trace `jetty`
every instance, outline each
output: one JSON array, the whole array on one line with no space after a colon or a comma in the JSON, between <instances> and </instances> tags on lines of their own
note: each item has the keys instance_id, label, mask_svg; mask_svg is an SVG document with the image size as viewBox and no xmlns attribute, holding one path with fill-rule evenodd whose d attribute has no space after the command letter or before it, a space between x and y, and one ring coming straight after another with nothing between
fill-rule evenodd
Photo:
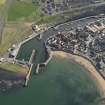
<instances>
[{"instance_id":1,"label":"jetty","mask_svg":"<svg viewBox=\"0 0 105 105\"><path fill-rule=\"evenodd\" d=\"M33 59L35 55L36 50L34 49L32 52L31 56L29 60L29 65L32 64Z\"/></svg>"},{"instance_id":2,"label":"jetty","mask_svg":"<svg viewBox=\"0 0 105 105\"><path fill-rule=\"evenodd\" d=\"M26 77L25 76L25 81L24 85L25 87L29 84L28 83L31 73L33 65L32 63L31 66Z\"/></svg>"},{"instance_id":3,"label":"jetty","mask_svg":"<svg viewBox=\"0 0 105 105\"><path fill-rule=\"evenodd\" d=\"M25 82L24 86L26 87L28 84L28 83L31 73L33 65L32 61L33 61L35 54L36 50L34 48L31 55L31 56L29 60L28 64L31 65L27 74L26 79L25 77Z\"/></svg>"}]
</instances>

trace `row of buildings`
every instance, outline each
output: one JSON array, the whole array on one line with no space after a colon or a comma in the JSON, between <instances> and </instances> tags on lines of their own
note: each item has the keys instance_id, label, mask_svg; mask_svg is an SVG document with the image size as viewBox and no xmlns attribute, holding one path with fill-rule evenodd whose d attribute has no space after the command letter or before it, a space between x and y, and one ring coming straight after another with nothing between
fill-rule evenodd
<instances>
[{"instance_id":1,"label":"row of buildings","mask_svg":"<svg viewBox=\"0 0 105 105\"><path fill-rule=\"evenodd\" d=\"M99 19L96 21L92 21L94 22L89 23L82 27L76 27L76 28L71 30L67 32L57 32L59 33L55 35L50 37L50 39L49 37L46 43L48 47L49 46L50 46L52 50L61 50L67 52L74 53L72 54L77 54L83 56L87 58L94 64L96 68L101 74L105 79L105 18L101 18L103 19Z\"/></svg>"},{"instance_id":2,"label":"row of buildings","mask_svg":"<svg viewBox=\"0 0 105 105\"><path fill-rule=\"evenodd\" d=\"M63 11L68 9L75 8L82 6L88 5L91 4L99 3L102 1L100 0L39 0L39 3L41 7L43 12L48 14L52 14L59 11Z\"/></svg>"}]
</instances>

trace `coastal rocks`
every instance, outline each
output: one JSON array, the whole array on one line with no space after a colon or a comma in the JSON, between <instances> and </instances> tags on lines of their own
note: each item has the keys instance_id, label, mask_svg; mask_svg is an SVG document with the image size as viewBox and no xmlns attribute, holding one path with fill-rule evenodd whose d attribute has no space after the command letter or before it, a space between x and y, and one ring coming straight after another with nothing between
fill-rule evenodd
<instances>
[{"instance_id":1,"label":"coastal rocks","mask_svg":"<svg viewBox=\"0 0 105 105\"><path fill-rule=\"evenodd\" d=\"M13 89L17 89L15 88L22 86L24 82L25 75L24 74L16 73L5 70L0 69L0 93L3 92L7 92Z\"/></svg>"},{"instance_id":2,"label":"coastal rocks","mask_svg":"<svg viewBox=\"0 0 105 105\"><path fill-rule=\"evenodd\" d=\"M12 89L14 86L22 84L22 80L15 81L14 79L14 81L10 80L1 80L0 83L0 91L5 91L9 89Z\"/></svg>"}]
</instances>

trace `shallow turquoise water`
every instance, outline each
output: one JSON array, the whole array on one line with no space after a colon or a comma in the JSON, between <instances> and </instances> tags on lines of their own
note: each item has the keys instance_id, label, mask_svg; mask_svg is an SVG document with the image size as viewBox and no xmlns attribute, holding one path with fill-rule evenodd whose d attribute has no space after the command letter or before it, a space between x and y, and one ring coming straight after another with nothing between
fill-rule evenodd
<instances>
[{"instance_id":1,"label":"shallow turquoise water","mask_svg":"<svg viewBox=\"0 0 105 105\"><path fill-rule=\"evenodd\" d=\"M94 82L84 68L79 65L74 63L67 59L61 59L53 58L53 59L48 65L43 73L39 75L36 75L32 74L28 87L24 88L21 88L14 91L10 92L7 94L4 93L0 94L0 105L98 105L95 103L97 99L99 99L100 96L98 91Z\"/></svg>"}]
</instances>

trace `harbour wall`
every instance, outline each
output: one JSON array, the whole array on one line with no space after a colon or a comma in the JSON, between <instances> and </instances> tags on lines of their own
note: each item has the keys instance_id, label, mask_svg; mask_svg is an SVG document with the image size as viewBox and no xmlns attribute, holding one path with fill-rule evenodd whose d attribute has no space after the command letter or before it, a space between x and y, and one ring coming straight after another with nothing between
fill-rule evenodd
<instances>
[{"instance_id":1,"label":"harbour wall","mask_svg":"<svg viewBox=\"0 0 105 105\"><path fill-rule=\"evenodd\" d=\"M37 64L36 71L35 69L35 74L38 74L44 71L44 69L48 64L51 60L52 58L52 56L50 48L46 48L46 52L48 56L48 57L45 61L45 62Z\"/></svg>"}]
</instances>

